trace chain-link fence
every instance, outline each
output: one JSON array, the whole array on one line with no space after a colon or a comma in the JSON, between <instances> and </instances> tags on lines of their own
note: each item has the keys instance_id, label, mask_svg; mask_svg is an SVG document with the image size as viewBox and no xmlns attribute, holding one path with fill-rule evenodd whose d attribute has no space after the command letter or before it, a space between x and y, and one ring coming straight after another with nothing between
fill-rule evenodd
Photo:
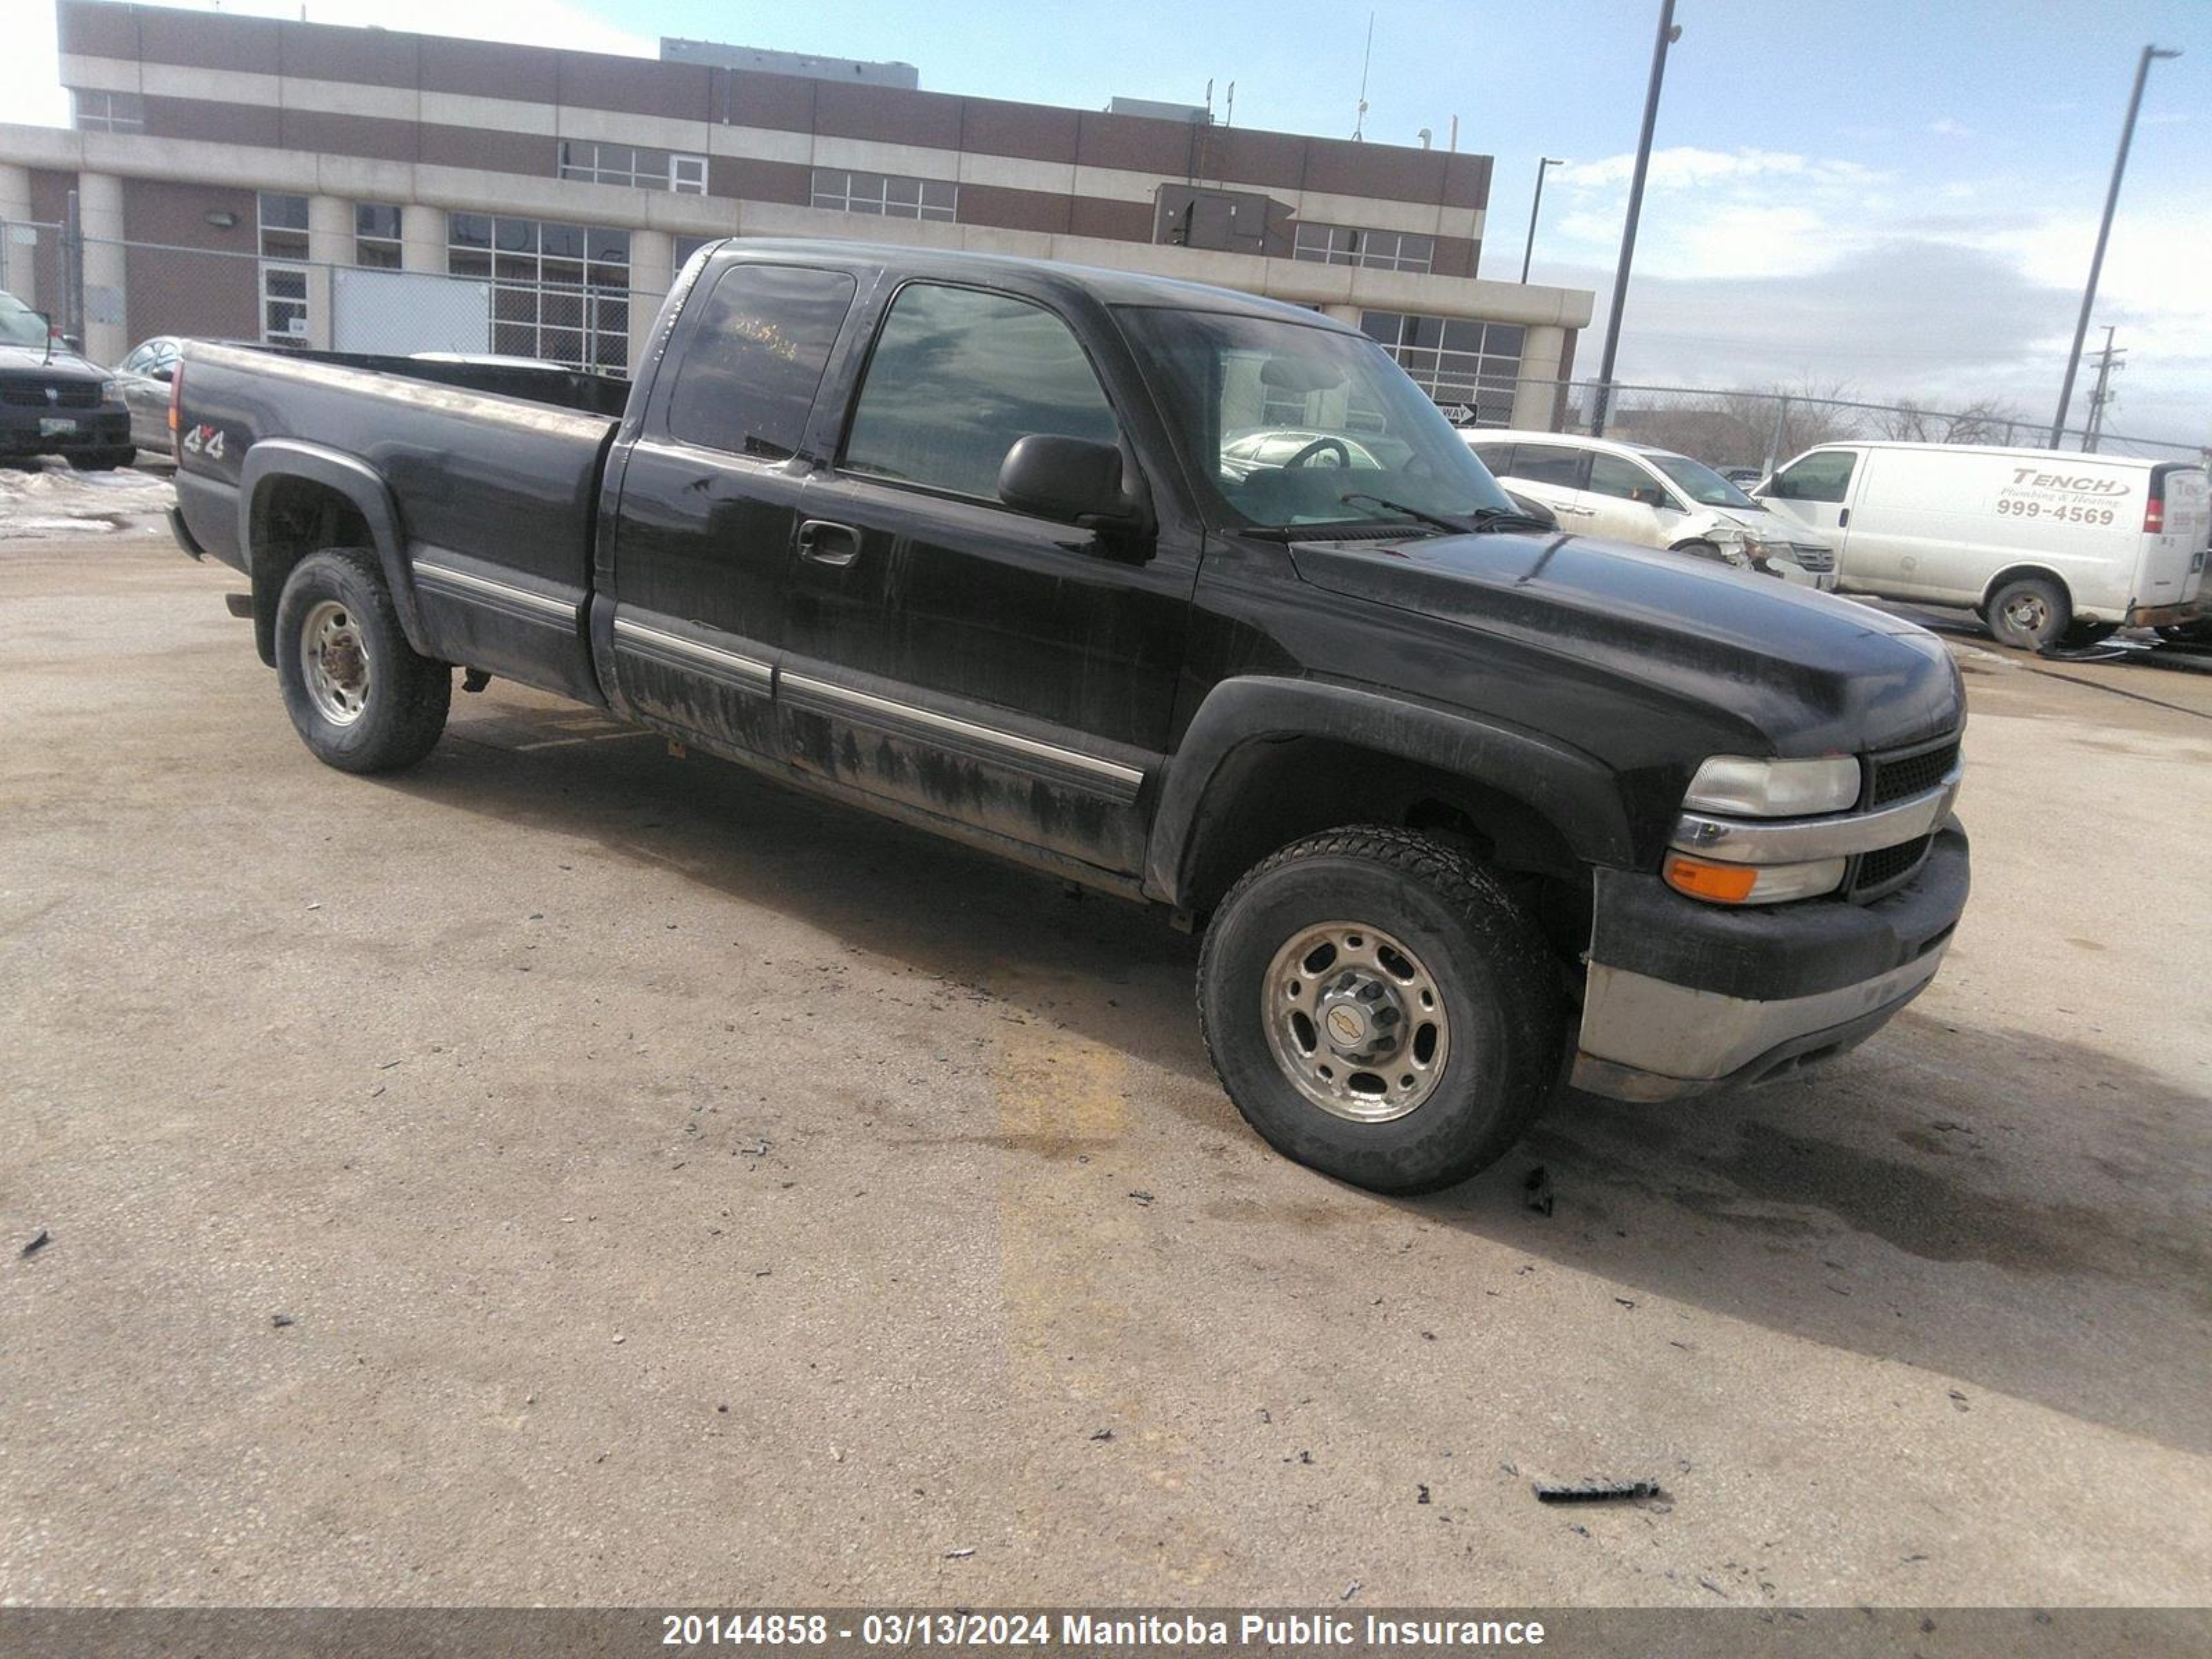
<instances>
[{"instance_id":1,"label":"chain-link fence","mask_svg":"<svg viewBox=\"0 0 2212 1659\"><path fill-rule=\"evenodd\" d=\"M1754 468L1764 473L1818 443L1860 439L2043 448L2050 447L2051 426L1996 399L1978 400L1958 410L1942 410L1905 403L1880 404L1803 392L1701 388L1614 383L1603 401L1602 435L1616 440L1644 442L1692 456L1717 468ZM2148 459L2206 460L2212 453L2203 447L2139 438L2093 428L2069 428L2060 447ZM1553 388L1552 430L1590 433L1598 419L1601 382L1543 382Z\"/></svg>"},{"instance_id":2,"label":"chain-link fence","mask_svg":"<svg viewBox=\"0 0 2212 1659\"><path fill-rule=\"evenodd\" d=\"M402 270L397 247L363 249L373 263L346 264L137 240L118 241L83 235L68 225L0 221L0 288L48 314L57 329L96 362L117 365L143 340L168 335L393 356L431 352L501 355L621 375L631 368L633 339L648 331L662 295L629 288L627 263L602 260L556 263L532 254L526 274L502 252L457 250L453 261L468 270ZM548 268L576 280L549 279Z\"/></svg>"}]
</instances>

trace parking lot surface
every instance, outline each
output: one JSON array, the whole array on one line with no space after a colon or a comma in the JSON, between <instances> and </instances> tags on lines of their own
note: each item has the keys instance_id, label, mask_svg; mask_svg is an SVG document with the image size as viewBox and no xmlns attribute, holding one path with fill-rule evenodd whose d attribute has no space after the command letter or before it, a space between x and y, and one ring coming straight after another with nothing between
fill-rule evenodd
<instances>
[{"instance_id":1,"label":"parking lot surface","mask_svg":"<svg viewBox=\"0 0 2212 1659\"><path fill-rule=\"evenodd\" d=\"M1883 1036L1826 1072L1735 1098L1659 1109L1565 1098L1506 1163L1460 1190L1409 1202L1351 1191L1279 1159L1244 1128L1209 1073L1190 1003L1195 945L1153 916L785 790L571 706L503 685L457 699L447 739L417 772L362 781L312 761L222 594L240 581L148 534L0 541L0 1051L8 1057L0 1194L0 1596L42 1602L1691 1603L2200 1603L2212 1597L2212 967L2201 939L2212 780L2212 677L2026 659L1954 638L1972 698L1966 797L1978 891L1943 975ZM1663 1501L1556 1510L1533 1500L1532 1479L1656 1479ZM1547 1216L1522 1201L1538 1165L1556 1198Z\"/></svg>"}]
</instances>

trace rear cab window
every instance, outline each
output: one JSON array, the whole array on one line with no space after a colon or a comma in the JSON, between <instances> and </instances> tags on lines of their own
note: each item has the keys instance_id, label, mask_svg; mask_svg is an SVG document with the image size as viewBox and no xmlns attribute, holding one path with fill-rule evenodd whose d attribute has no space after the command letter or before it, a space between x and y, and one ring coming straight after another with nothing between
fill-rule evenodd
<instances>
[{"instance_id":1,"label":"rear cab window","mask_svg":"<svg viewBox=\"0 0 2212 1659\"><path fill-rule=\"evenodd\" d=\"M801 441L827 362L856 292L855 279L845 271L740 262L725 267L702 305L697 327L680 362L667 410L669 434L680 441L748 457L778 461L791 459Z\"/></svg>"},{"instance_id":2,"label":"rear cab window","mask_svg":"<svg viewBox=\"0 0 2212 1659\"><path fill-rule=\"evenodd\" d=\"M1036 304L1000 293L918 282L901 289L884 321L855 402L841 463L846 471L995 503L998 476L1009 449L1024 436L1045 433L1114 445L1121 440L1115 416L1083 349L1065 321Z\"/></svg>"}]
</instances>

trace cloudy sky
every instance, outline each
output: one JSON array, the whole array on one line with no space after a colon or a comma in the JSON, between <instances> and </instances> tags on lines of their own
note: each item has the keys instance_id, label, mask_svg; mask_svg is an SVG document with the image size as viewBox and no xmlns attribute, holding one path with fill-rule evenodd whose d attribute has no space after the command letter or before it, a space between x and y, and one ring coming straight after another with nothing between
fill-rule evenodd
<instances>
[{"instance_id":1,"label":"cloudy sky","mask_svg":"<svg viewBox=\"0 0 2212 1659\"><path fill-rule=\"evenodd\" d=\"M2186 0L1677 0L1682 38L1671 54L1620 358L1622 379L1702 386L1809 380L1941 405L1994 396L2045 421L2052 411L2137 50L2152 40L2186 53L2154 67L2094 314L2130 354L2108 424L2116 431L2194 443L2212 441L2212 3ZM1349 137L1356 119L1369 7L1332 0L1120 0L1112 7L1048 0L307 0L310 18L653 55L661 33L916 64L925 88L1097 107L1115 94L1194 102L1235 82L1237 124ZM1517 277L1537 156L1566 157L1547 185L1533 278L1598 289L1600 310L1578 365L1595 368L1658 0L1376 0L1365 136L1414 144L1420 129L1498 158L1482 274ZM9 0L44 17L46 44L0 63L0 106L18 119L65 120L43 0ZM230 0L225 9L299 16L299 0Z\"/></svg>"}]
</instances>

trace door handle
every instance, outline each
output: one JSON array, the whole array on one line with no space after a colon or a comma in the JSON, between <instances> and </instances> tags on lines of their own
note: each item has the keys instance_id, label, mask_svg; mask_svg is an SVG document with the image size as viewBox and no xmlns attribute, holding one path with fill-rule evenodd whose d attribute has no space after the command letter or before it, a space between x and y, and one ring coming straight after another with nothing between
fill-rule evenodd
<instances>
[{"instance_id":1,"label":"door handle","mask_svg":"<svg viewBox=\"0 0 2212 1659\"><path fill-rule=\"evenodd\" d=\"M1847 527L1850 520L1850 513L1849 507L1844 507L1839 510L1838 524L1839 529Z\"/></svg>"},{"instance_id":2,"label":"door handle","mask_svg":"<svg viewBox=\"0 0 2212 1659\"><path fill-rule=\"evenodd\" d=\"M851 526L824 520L811 520L801 523L797 532L797 544L802 557L836 568L852 564L860 549L860 532Z\"/></svg>"}]
</instances>

